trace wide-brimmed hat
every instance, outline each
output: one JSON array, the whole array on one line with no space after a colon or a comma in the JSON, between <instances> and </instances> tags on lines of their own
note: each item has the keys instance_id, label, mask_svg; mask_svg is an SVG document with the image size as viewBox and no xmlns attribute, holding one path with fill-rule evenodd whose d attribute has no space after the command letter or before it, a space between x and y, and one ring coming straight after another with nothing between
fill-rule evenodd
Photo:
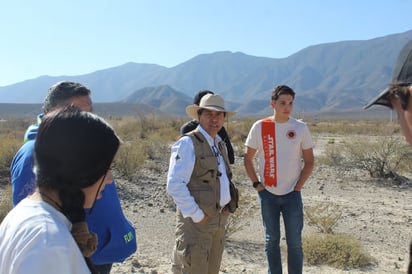
<instances>
[{"instance_id":1,"label":"wide-brimmed hat","mask_svg":"<svg viewBox=\"0 0 412 274\"><path fill-rule=\"evenodd\" d=\"M199 105L193 104L186 107L186 113L192 118L197 120L198 118L198 113L197 113L199 109L206 109L214 111L225 112L228 118L236 114L236 112L226 110L223 98L220 95L216 94L205 94L201 99Z\"/></svg>"},{"instance_id":2,"label":"wide-brimmed hat","mask_svg":"<svg viewBox=\"0 0 412 274\"><path fill-rule=\"evenodd\" d=\"M412 39L402 48L398 56L397 62L393 72L392 84L396 84L405 85L412 84ZM389 91L389 87L382 91L367 104L364 107L365 110L375 104L384 106L392 108L390 100Z\"/></svg>"}]
</instances>

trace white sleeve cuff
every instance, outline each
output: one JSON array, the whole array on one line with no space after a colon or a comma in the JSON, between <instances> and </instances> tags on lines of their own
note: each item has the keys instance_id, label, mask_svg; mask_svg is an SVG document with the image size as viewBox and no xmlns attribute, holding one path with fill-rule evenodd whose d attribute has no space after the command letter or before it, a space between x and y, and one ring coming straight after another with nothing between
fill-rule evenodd
<instances>
[{"instance_id":1,"label":"white sleeve cuff","mask_svg":"<svg viewBox=\"0 0 412 274\"><path fill-rule=\"evenodd\" d=\"M193 216L189 216L192 218L193 222L197 223L201 221L204 217L205 215L201 209L199 208L200 209L196 210L195 214Z\"/></svg>"}]
</instances>

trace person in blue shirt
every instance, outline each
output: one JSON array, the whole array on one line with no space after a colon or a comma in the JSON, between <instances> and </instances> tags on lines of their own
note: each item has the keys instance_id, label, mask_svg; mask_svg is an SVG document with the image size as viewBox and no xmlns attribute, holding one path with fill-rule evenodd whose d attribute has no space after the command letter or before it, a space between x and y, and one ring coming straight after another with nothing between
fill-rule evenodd
<instances>
[{"instance_id":1,"label":"person in blue shirt","mask_svg":"<svg viewBox=\"0 0 412 274\"><path fill-rule=\"evenodd\" d=\"M101 274L110 272L113 262L122 262L137 250L137 242L135 230L132 224L125 216L122 210L116 187L114 180L113 183L107 185L104 190L104 194L101 199L97 200L92 210L86 209L86 221L90 230L96 233L98 237L98 243L96 251L91 257L93 263ZM37 123L30 126L25 133L23 146L18 150L11 164L12 201L14 206L35 190L36 186L35 179L35 175L33 171L34 161L33 156L35 140L39 125L44 114L63 107L73 105L84 111L92 112L92 102L90 96L91 91L81 84L67 81L63 81L55 84L49 88L48 93L44 101L42 114L38 115L38 119Z\"/></svg>"}]
</instances>

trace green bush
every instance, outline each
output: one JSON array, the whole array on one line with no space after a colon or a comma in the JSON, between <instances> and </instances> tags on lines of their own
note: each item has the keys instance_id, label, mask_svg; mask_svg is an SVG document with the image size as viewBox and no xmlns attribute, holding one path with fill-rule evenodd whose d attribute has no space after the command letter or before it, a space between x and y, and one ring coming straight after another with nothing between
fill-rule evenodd
<instances>
[{"instance_id":1,"label":"green bush","mask_svg":"<svg viewBox=\"0 0 412 274\"><path fill-rule=\"evenodd\" d=\"M305 261L312 265L320 265L325 264L333 267L342 269L361 268L368 266L376 262L362 247L359 241L351 235L345 234L316 234L303 237L303 245Z\"/></svg>"}]
</instances>

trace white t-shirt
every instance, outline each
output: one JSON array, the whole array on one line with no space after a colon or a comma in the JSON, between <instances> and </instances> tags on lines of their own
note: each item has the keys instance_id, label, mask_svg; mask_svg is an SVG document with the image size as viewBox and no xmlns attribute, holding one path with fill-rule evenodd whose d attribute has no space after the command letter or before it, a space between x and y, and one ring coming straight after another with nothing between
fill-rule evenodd
<instances>
[{"instance_id":1,"label":"white t-shirt","mask_svg":"<svg viewBox=\"0 0 412 274\"><path fill-rule=\"evenodd\" d=\"M0 273L15 274L31 273L32 274L56 273L63 274L70 274L91 273L80 250L70 232L71 228L71 223L64 215L46 202L33 200L26 198L8 213L0 226Z\"/></svg>"},{"instance_id":2,"label":"white t-shirt","mask_svg":"<svg viewBox=\"0 0 412 274\"><path fill-rule=\"evenodd\" d=\"M276 163L277 183L276 187L272 186L265 186L267 190L276 195L284 195L291 192L299 179L303 164L302 159L302 151L313 147L311 135L307 126L305 123L294 118L290 117L288 121L284 123L275 123L276 130L275 128ZM260 180L264 185L264 157L262 137L262 120L258 120L253 124L246 140L245 145L249 147L257 150L257 154L259 166L259 176Z\"/></svg>"}]
</instances>

